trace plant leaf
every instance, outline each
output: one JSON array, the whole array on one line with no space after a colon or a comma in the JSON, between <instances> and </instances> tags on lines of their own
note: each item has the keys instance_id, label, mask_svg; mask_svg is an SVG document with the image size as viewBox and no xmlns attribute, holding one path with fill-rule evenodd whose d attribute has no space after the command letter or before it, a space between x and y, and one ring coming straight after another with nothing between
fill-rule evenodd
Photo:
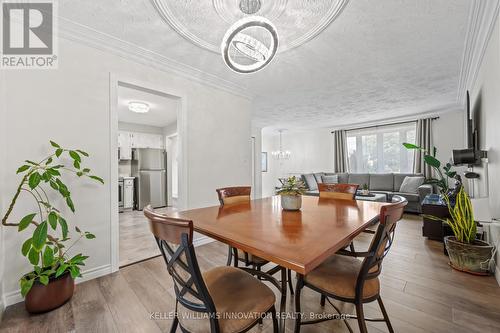
<instances>
[{"instance_id":1,"label":"plant leaf","mask_svg":"<svg viewBox=\"0 0 500 333\"><path fill-rule=\"evenodd\" d=\"M51 180L49 184L50 184L50 185L54 190L58 191L59 189L58 185L56 184L57 183Z\"/></svg>"},{"instance_id":2,"label":"plant leaf","mask_svg":"<svg viewBox=\"0 0 500 333\"><path fill-rule=\"evenodd\" d=\"M21 251L22 251L23 256L27 256L31 248L32 240L33 239L29 238L23 243Z\"/></svg>"},{"instance_id":3,"label":"plant leaf","mask_svg":"<svg viewBox=\"0 0 500 333\"><path fill-rule=\"evenodd\" d=\"M81 233L81 231L78 226L75 226L75 231L79 233Z\"/></svg>"},{"instance_id":4,"label":"plant leaf","mask_svg":"<svg viewBox=\"0 0 500 333\"><path fill-rule=\"evenodd\" d=\"M39 184L41 180L41 175L37 172L35 172L30 175L28 183L30 188L32 189L36 188Z\"/></svg>"},{"instance_id":5,"label":"plant leaf","mask_svg":"<svg viewBox=\"0 0 500 333\"><path fill-rule=\"evenodd\" d=\"M86 152L82 150L78 150L80 149L76 150L76 151L86 157L89 157L89 154Z\"/></svg>"},{"instance_id":6,"label":"plant leaf","mask_svg":"<svg viewBox=\"0 0 500 333\"><path fill-rule=\"evenodd\" d=\"M54 253L53 249L49 246L46 246L43 255L43 265L44 267L48 267L52 265L54 260Z\"/></svg>"},{"instance_id":7,"label":"plant leaf","mask_svg":"<svg viewBox=\"0 0 500 333\"><path fill-rule=\"evenodd\" d=\"M47 221L43 221L42 223L38 225L33 234L32 241L32 245L37 251L41 251L43 247L45 244L47 237L47 230L48 228Z\"/></svg>"},{"instance_id":8,"label":"plant leaf","mask_svg":"<svg viewBox=\"0 0 500 333\"><path fill-rule=\"evenodd\" d=\"M76 266L72 266L68 267L70 268L70 273L72 278L75 279L80 276L81 276L80 273L80 269Z\"/></svg>"},{"instance_id":9,"label":"plant leaf","mask_svg":"<svg viewBox=\"0 0 500 333\"><path fill-rule=\"evenodd\" d=\"M79 154L75 151L71 150L70 152L69 150L69 154L71 158L75 161L81 162L81 158Z\"/></svg>"},{"instance_id":10,"label":"plant leaf","mask_svg":"<svg viewBox=\"0 0 500 333\"><path fill-rule=\"evenodd\" d=\"M60 172L56 169L52 168L48 168L50 169L47 169L47 171L50 175L55 176L61 176Z\"/></svg>"},{"instance_id":11,"label":"plant leaf","mask_svg":"<svg viewBox=\"0 0 500 333\"><path fill-rule=\"evenodd\" d=\"M50 212L48 216L48 221L51 227L55 230L57 226L58 218L57 214L54 212Z\"/></svg>"},{"instance_id":12,"label":"plant leaf","mask_svg":"<svg viewBox=\"0 0 500 333\"><path fill-rule=\"evenodd\" d=\"M403 143L403 146L407 149L412 149L423 150L422 148L414 144L408 143Z\"/></svg>"},{"instance_id":13,"label":"plant leaf","mask_svg":"<svg viewBox=\"0 0 500 333\"><path fill-rule=\"evenodd\" d=\"M50 145L51 143L52 147L56 148L60 148L60 146L56 143L54 141L50 140Z\"/></svg>"},{"instance_id":14,"label":"plant leaf","mask_svg":"<svg viewBox=\"0 0 500 333\"><path fill-rule=\"evenodd\" d=\"M429 155L425 155L424 157L424 161L432 167L437 168L439 168L441 164L440 161L433 156Z\"/></svg>"},{"instance_id":15,"label":"plant leaf","mask_svg":"<svg viewBox=\"0 0 500 333\"><path fill-rule=\"evenodd\" d=\"M76 169L80 169L80 162L76 160L75 160L73 164L73 165Z\"/></svg>"},{"instance_id":16,"label":"plant leaf","mask_svg":"<svg viewBox=\"0 0 500 333\"><path fill-rule=\"evenodd\" d=\"M68 267L68 265L66 264L62 264L61 267L60 265L56 271L55 278L56 276L56 278L60 276L65 272Z\"/></svg>"},{"instance_id":17,"label":"plant leaf","mask_svg":"<svg viewBox=\"0 0 500 333\"><path fill-rule=\"evenodd\" d=\"M75 211L74 205L72 200L69 196L67 197L66 198L66 202L68 206L71 210L72 212L76 212Z\"/></svg>"},{"instance_id":18,"label":"plant leaf","mask_svg":"<svg viewBox=\"0 0 500 333\"><path fill-rule=\"evenodd\" d=\"M24 165L20 167L17 170L16 174L18 174L23 172L29 169L31 167L28 165Z\"/></svg>"},{"instance_id":19,"label":"plant leaf","mask_svg":"<svg viewBox=\"0 0 500 333\"><path fill-rule=\"evenodd\" d=\"M53 159L52 157L49 157L46 162L45 165L48 165L52 163Z\"/></svg>"},{"instance_id":20,"label":"plant leaf","mask_svg":"<svg viewBox=\"0 0 500 333\"><path fill-rule=\"evenodd\" d=\"M32 287L34 282L34 280L32 279L29 280L25 279L21 279L21 283L20 281L21 287L21 293L23 297L25 297Z\"/></svg>"},{"instance_id":21,"label":"plant leaf","mask_svg":"<svg viewBox=\"0 0 500 333\"><path fill-rule=\"evenodd\" d=\"M26 215L26 216L22 218L20 222L19 221L18 231L21 231L27 228L33 220L33 219L36 215L36 213L34 213L32 214Z\"/></svg>"},{"instance_id":22,"label":"plant leaf","mask_svg":"<svg viewBox=\"0 0 500 333\"><path fill-rule=\"evenodd\" d=\"M32 265L36 265L39 263L39 259L40 259L39 253L35 248L31 248L29 252L28 257L29 260Z\"/></svg>"},{"instance_id":23,"label":"plant leaf","mask_svg":"<svg viewBox=\"0 0 500 333\"><path fill-rule=\"evenodd\" d=\"M61 227L63 238L64 240L67 237L68 233L68 226L66 221L63 217L59 216L59 223Z\"/></svg>"},{"instance_id":24,"label":"plant leaf","mask_svg":"<svg viewBox=\"0 0 500 333\"><path fill-rule=\"evenodd\" d=\"M94 234L87 232L85 234L86 239L94 239L96 238Z\"/></svg>"},{"instance_id":25,"label":"plant leaf","mask_svg":"<svg viewBox=\"0 0 500 333\"><path fill-rule=\"evenodd\" d=\"M59 148L55 151L55 153L56 157L60 157L63 152L63 149Z\"/></svg>"},{"instance_id":26,"label":"plant leaf","mask_svg":"<svg viewBox=\"0 0 500 333\"><path fill-rule=\"evenodd\" d=\"M48 276L44 275L40 275L39 278L40 283L41 283L46 286L47 284L48 286L49 280Z\"/></svg>"},{"instance_id":27,"label":"plant leaf","mask_svg":"<svg viewBox=\"0 0 500 333\"><path fill-rule=\"evenodd\" d=\"M100 183L104 184L104 183L103 179L97 176L93 175L89 176L90 178L100 182Z\"/></svg>"}]
</instances>

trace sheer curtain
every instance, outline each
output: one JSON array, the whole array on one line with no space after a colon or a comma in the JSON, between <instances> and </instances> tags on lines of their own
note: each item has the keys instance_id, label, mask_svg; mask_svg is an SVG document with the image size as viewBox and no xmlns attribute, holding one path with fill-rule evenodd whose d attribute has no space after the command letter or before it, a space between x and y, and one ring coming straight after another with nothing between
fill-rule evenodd
<instances>
[{"instance_id":1,"label":"sheer curtain","mask_svg":"<svg viewBox=\"0 0 500 333\"><path fill-rule=\"evenodd\" d=\"M415 144L421 147L427 151L432 153L432 123L433 119L431 118L417 120L416 137ZM419 173L423 174L427 178L432 177L432 171L431 167L424 162L423 154L419 151L416 150L415 152L413 168L415 173Z\"/></svg>"},{"instance_id":2,"label":"sheer curtain","mask_svg":"<svg viewBox=\"0 0 500 333\"><path fill-rule=\"evenodd\" d=\"M332 132L334 141L334 173L341 173L348 172L347 153L346 130L337 130Z\"/></svg>"}]
</instances>

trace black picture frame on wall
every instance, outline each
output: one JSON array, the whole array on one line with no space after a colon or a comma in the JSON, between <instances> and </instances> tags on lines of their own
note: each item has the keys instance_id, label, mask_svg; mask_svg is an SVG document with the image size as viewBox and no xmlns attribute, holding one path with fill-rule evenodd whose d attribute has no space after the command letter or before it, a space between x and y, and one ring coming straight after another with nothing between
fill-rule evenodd
<instances>
[{"instance_id":1,"label":"black picture frame on wall","mask_svg":"<svg viewBox=\"0 0 500 333\"><path fill-rule=\"evenodd\" d=\"M261 160L261 164L262 172L268 172L268 167L267 152L262 152Z\"/></svg>"}]
</instances>

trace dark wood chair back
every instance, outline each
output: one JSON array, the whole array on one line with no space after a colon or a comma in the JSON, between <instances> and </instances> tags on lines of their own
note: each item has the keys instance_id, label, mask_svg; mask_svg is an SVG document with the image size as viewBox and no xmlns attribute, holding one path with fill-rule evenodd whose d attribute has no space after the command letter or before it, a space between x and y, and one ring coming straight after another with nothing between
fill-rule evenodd
<instances>
[{"instance_id":1,"label":"dark wood chair back","mask_svg":"<svg viewBox=\"0 0 500 333\"><path fill-rule=\"evenodd\" d=\"M238 186L236 187L228 187L216 189L217 194L221 205L227 205L239 203L250 202L251 200L251 186Z\"/></svg>"},{"instance_id":2,"label":"dark wood chair back","mask_svg":"<svg viewBox=\"0 0 500 333\"><path fill-rule=\"evenodd\" d=\"M369 248L368 253L363 262L360 273L357 279L356 292L356 296L360 298L363 294L362 291L365 281L379 276L381 272L383 259L384 259L391 247L393 242L397 223L403 216L404 208L408 203L406 199L400 196L394 195L391 204L382 206L380 213L380 222Z\"/></svg>"},{"instance_id":3,"label":"dark wood chair back","mask_svg":"<svg viewBox=\"0 0 500 333\"><path fill-rule=\"evenodd\" d=\"M193 222L189 220L170 218L155 212L149 204L144 210L144 214L148 218L151 230L167 266L167 270L172 277L174 284L174 288L177 302L184 307L192 311L212 314L216 312L214 303L205 284L197 262L194 247L192 243L193 237ZM210 317L211 332L219 332L219 326L217 318Z\"/></svg>"},{"instance_id":4,"label":"dark wood chair back","mask_svg":"<svg viewBox=\"0 0 500 333\"><path fill-rule=\"evenodd\" d=\"M354 200L358 189L359 185L355 184L339 184L323 183L319 183L318 186L319 194L320 198L342 199L345 200Z\"/></svg>"}]
</instances>

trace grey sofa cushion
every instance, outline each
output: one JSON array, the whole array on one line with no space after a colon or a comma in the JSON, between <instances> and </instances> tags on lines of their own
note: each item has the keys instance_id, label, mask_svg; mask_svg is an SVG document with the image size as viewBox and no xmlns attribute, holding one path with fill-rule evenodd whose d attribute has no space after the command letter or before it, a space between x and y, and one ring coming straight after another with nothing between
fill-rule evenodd
<instances>
[{"instance_id":1,"label":"grey sofa cushion","mask_svg":"<svg viewBox=\"0 0 500 333\"><path fill-rule=\"evenodd\" d=\"M424 184L425 178L422 176L417 176L413 177L411 176L407 176L403 181L400 188L399 192L404 193L411 193L418 194L418 188L422 185Z\"/></svg>"},{"instance_id":2,"label":"grey sofa cushion","mask_svg":"<svg viewBox=\"0 0 500 333\"><path fill-rule=\"evenodd\" d=\"M393 191L398 192L400 191L401 185L406 177L409 176L424 176L421 174L401 173L395 173L394 176L394 186Z\"/></svg>"},{"instance_id":3,"label":"grey sofa cushion","mask_svg":"<svg viewBox=\"0 0 500 333\"><path fill-rule=\"evenodd\" d=\"M338 175L331 175L327 176L325 175L323 176L322 177L322 182L325 183L330 184L334 184L339 183L338 180Z\"/></svg>"},{"instance_id":4,"label":"grey sofa cushion","mask_svg":"<svg viewBox=\"0 0 500 333\"><path fill-rule=\"evenodd\" d=\"M314 173L314 177L315 177L317 183L321 183L322 182L322 178L324 175L324 173Z\"/></svg>"},{"instance_id":5,"label":"grey sofa cushion","mask_svg":"<svg viewBox=\"0 0 500 333\"><path fill-rule=\"evenodd\" d=\"M370 175L368 174L349 174L348 181L349 184L357 184L361 186L365 185L363 184L368 184L369 186L370 180Z\"/></svg>"},{"instance_id":6,"label":"grey sofa cushion","mask_svg":"<svg viewBox=\"0 0 500 333\"><path fill-rule=\"evenodd\" d=\"M388 191L392 191L394 187L394 178L393 174L371 174L370 176L369 189L371 190Z\"/></svg>"},{"instance_id":7,"label":"grey sofa cushion","mask_svg":"<svg viewBox=\"0 0 500 333\"><path fill-rule=\"evenodd\" d=\"M312 174L303 174L302 177L305 184L308 188L310 191L314 191L318 189L317 182L315 176Z\"/></svg>"},{"instance_id":8,"label":"grey sofa cushion","mask_svg":"<svg viewBox=\"0 0 500 333\"><path fill-rule=\"evenodd\" d=\"M338 183L339 183L343 184L348 183L348 179L349 175L348 173L325 173L326 177L327 176L337 175L338 177Z\"/></svg>"}]
</instances>

